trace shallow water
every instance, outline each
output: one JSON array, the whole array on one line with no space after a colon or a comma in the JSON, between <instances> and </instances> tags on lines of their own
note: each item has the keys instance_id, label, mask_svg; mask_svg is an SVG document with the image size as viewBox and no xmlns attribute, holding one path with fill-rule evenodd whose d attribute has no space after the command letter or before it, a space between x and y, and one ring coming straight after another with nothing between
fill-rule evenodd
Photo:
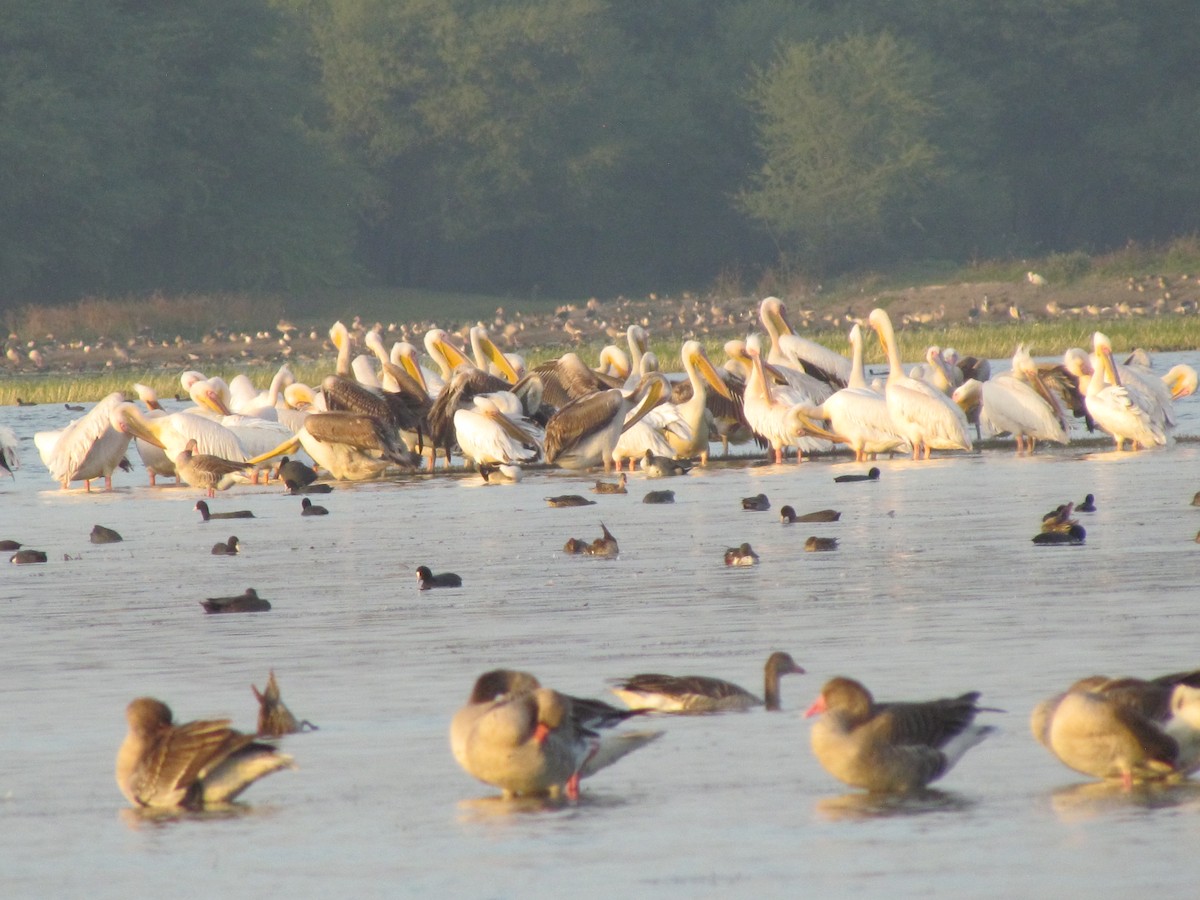
<instances>
[{"instance_id":1,"label":"shallow water","mask_svg":"<svg viewBox=\"0 0 1200 900\"><path fill-rule=\"evenodd\" d=\"M475 475L344 486L322 499L329 517L301 519L298 500L270 488L238 487L212 501L214 509L253 508L256 520L201 524L190 488L148 489L140 467L111 494L57 491L27 439L74 416L60 408L0 409L0 418L25 438L17 479L0 482L0 535L49 552L46 566L5 566L0 581L0 658L4 663L0 846L5 896L373 896L415 894L480 898L551 894L690 897L966 894L970 896L1188 896L1195 885L1200 790L1193 786L1125 794L1075 776L1033 741L1026 721L1034 703L1087 673L1155 675L1200 665L1193 621L1199 511L1191 506L1200 444L1134 454L1071 446L1021 458L999 449L925 462L884 461L879 483L833 484L833 476L865 467L827 460L780 466L720 465L667 481L631 476L628 496L597 496L595 507L548 509L545 496L586 491L596 476L539 471L518 485L484 486ZM809 672L783 680L784 712L657 719L665 737L587 781L578 804L506 803L457 768L447 748L447 723L482 670L517 666L570 693L604 696L608 679L641 671L715 674L759 690L762 664L771 649L788 649ZM127 701L145 693L168 701L180 720L227 715L252 730L257 707L250 690L274 669L291 710L321 728L283 741L300 766L254 784L235 811L152 821L128 811L112 777ZM927 795L887 803L842 788L811 757L803 711L828 676L856 676L882 699L921 699L979 689L998 729ZM1095 493L1085 547L1039 548L1029 542L1046 510ZM250 587L274 603L268 614L205 617L197 601ZM617 561L568 558L560 550L567 537L596 538L602 519L622 543ZM418 593L413 572L421 564L462 574L462 590ZM840 523L781 527L776 511L788 502L799 510L840 508ZM763 559L755 569L726 569L723 549L748 540ZM241 557L211 557L208 548L234 532L243 542ZM801 553L808 534L840 538L836 553ZM125 542L97 547L87 541L94 523L117 529ZM1180 434L1200 435L1195 399L1182 402ZM674 488L676 505L642 505L647 489ZM767 493L771 512L742 512L740 497Z\"/></svg>"}]
</instances>

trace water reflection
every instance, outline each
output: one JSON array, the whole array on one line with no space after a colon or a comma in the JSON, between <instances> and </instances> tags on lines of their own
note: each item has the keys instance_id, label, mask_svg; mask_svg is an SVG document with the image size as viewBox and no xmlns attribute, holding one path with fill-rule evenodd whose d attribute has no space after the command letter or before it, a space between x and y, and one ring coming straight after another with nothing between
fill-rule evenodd
<instances>
[{"instance_id":1,"label":"water reflection","mask_svg":"<svg viewBox=\"0 0 1200 900\"><path fill-rule=\"evenodd\" d=\"M461 800L457 805L459 814L458 819L462 824L514 821L523 816L583 811L590 809L616 809L627 805L628 801L625 797L610 795L597 795L585 793L575 800L560 797L536 796L506 797L498 795Z\"/></svg>"},{"instance_id":2,"label":"water reflection","mask_svg":"<svg viewBox=\"0 0 1200 900\"><path fill-rule=\"evenodd\" d=\"M1153 810L1189 806L1200 806L1200 784L1190 781L1174 783L1162 782L1148 782L1136 784L1127 789L1119 780L1073 784L1053 790L1049 795L1050 807L1063 822L1077 822L1097 819L1132 810Z\"/></svg>"},{"instance_id":3,"label":"water reflection","mask_svg":"<svg viewBox=\"0 0 1200 900\"><path fill-rule=\"evenodd\" d=\"M199 810L191 810L180 808L127 807L119 810L119 817L123 823L133 831L169 826L183 821L196 822L222 821L261 814L271 810L240 803L211 805Z\"/></svg>"},{"instance_id":4,"label":"water reflection","mask_svg":"<svg viewBox=\"0 0 1200 900\"><path fill-rule=\"evenodd\" d=\"M840 796L824 798L817 802L816 810L821 817L831 821L868 820L897 817L909 817L941 812L960 812L972 808L978 801L960 794L933 789L901 794L849 793Z\"/></svg>"}]
</instances>

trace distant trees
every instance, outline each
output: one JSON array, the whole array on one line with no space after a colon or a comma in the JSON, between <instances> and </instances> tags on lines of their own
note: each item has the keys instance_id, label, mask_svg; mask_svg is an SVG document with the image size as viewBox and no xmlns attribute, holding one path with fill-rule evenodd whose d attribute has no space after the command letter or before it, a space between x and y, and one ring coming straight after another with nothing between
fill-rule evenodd
<instances>
[{"instance_id":1,"label":"distant trees","mask_svg":"<svg viewBox=\"0 0 1200 900\"><path fill-rule=\"evenodd\" d=\"M938 151L930 137L931 121L938 113L934 98L932 64L888 34L854 35L822 44L789 44L769 67L757 74L748 93L757 114L759 141L765 161L737 200L746 213L772 230L805 266L826 269L875 253L887 234L911 228L912 209L938 173Z\"/></svg>"},{"instance_id":2,"label":"distant trees","mask_svg":"<svg viewBox=\"0 0 1200 900\"><path fill-rule=\"evenodd\" d=\"M610 292L702 285L724 267L752 272L781 262L827 273L915 260L1108 247L1195 231L1200 223L1200 165L1190 147L1200 122L1200 74L1189 39L1200 27L1200 5L1190 0L1051 2L1044 0L859 0L748 0L719 4L641 0L219 0L198 4L121 0L0 1L0 303L153 290L288 289L371 282L498 291Z\"/></svg>"}]
</instances>

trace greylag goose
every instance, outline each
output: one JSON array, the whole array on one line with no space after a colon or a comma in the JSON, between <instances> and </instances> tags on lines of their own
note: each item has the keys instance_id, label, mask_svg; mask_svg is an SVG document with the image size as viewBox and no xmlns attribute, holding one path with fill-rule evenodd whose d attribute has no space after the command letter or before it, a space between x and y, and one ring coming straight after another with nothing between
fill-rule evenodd
<instances>
[{"instance_id":1,"label":"greylag goose","mask_svg":"<svg viewBox=\"0 0 1200 900\"><path fill-rule=\"evenodd\" d=\"M777 651L768 656L764 669L764 698L760 698L736 684L717 678L706 676L676 676L653 673L641 674L620 681L611 689L624 702L632 708L647 708L666 712L689 713L702 713L748 709L762 705L769 711L780 710L780 679L787 674L802 674L806 671L797 664L788 653Z\"/></svg>"},{"instance_id":2,"label":"greylag goose","mask_svg":"<svg viewBox=\"0 0 1200 900\"><path fill-rule=\"evenodd\" d=\"M990 726L977 726L972 723L980 708L977 704L979 692L969 692L957 697L924 702L878 703L861 683L842 676L826 682L819 697L806 712L806 718L820 714L811 731L812 752L830 774L847 784L874 792L898 793L918 790L946 774L964 753L995 730Z\"/></svg>"},{"instance_id":3,"label":"greylag goose","mask_svg":"<svg viewBox=\"0 0 1200 900\"><path fill-rule=\"evenodd\" d=\"M1097 778L1120 779L1127 788L1136 781L1159 780L1183 776L1200 769L1200 671L1168 674L1151 680L1094 676L1080 679L1066 691L1040 703L1033 710L1030 723L1035 738L1069 768Z\"/></svg>"},{"instance_id":4,"label":"greylag goose","mask_svg":"<svg viewBox=\"0 0 1200 900\"><path fill-rule=\"evenodd\" d=\"M661 736L661 732L628 732L601 738L594 728L607 728L645 710L619 710L600 701L577 698L541 687L534 675L511 670L495 670L479 676L467 704L457 712L451 723L450 737L453 754L464 770L481 781L501 789L505 797L536 795L579 797L579 781Z\"/></svg>"},{"instance_id":5,"label":"greylag goose","mask_svg":"<svg viewBox=\"0 0 1200 900\"><path fill-rule=\"evenodd\" d=\"M148 696L132 700L126 711L129 729L116 757L116 781L122 793L134 806L165 808L181 807L193 809L232 801L256 780L281 769L294 767L292 757L229 727L227 719L174 724L171 709L165 704Z\"/></svg>"}]
</instances>

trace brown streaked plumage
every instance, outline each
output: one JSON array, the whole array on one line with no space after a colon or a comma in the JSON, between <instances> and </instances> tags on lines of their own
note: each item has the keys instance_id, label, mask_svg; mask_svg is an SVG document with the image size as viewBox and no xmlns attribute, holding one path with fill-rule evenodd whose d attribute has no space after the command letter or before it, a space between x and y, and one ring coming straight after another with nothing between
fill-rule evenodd
<instances>
[{"instance_id":1,"label":"brown streaked plumage","mask_svg":"<svg viewBox=\"0 0 1200 900\"><path fill-rule=\"evenodd\" d=\"M572 401L600 391L622 388L622 379L593 371L576 353L568 352L557 359L545 362L535 367L532 372L540 377L544 385L542 401L560 409Z\"/></svg>"},{"instance_id":2,"label":"brown streaked plumage","mask_svg":"<svg viewBox=\"0 0 1200 900\"><path fill-rule=\"evenodd\" d=\"M607 472L613 464L613 451L622 432L634 424L669 394L669 385L664 376L654 371L643 376L635 388L627 392L615 389L598 392L570 402L553 415L547 423L544 447L546 462L566 468L586 468L602 464Z\"/></svg>"},{"instance_id":3,"label":"brown streaked plumage","mask_svg":"<svg viewBox=\"0 0 1200 900\"><path fill-rule=\"evenodd\" d=\"M277 752L276 748L230 728L228 719L189 722L175 725L168 705L149 697L132 700L126 711L129 729L116 757L116 781L123 795L135 806L161 808L198 808L232 801L256 780L280 769L294 767L292 757Z\"/></svg>"}]
</instances>

